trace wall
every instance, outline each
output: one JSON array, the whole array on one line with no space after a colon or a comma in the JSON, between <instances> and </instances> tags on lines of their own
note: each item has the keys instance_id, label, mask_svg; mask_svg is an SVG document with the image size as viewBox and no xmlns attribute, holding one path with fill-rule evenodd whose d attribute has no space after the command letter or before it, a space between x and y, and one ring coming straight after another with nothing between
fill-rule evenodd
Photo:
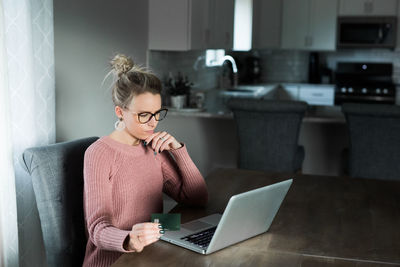
<instances>
[{"instance_id":1,"label":"wall","mask_svg":"<svg viewBox=\"0 0 400 267\"><path fill-rule=\"evenodd\" d=\"M54 27L55 49L56 95L56 137L58 142L82 137L106 135L113 130L113 125L116 120L111 99L110 80L102 86L103 79L109 70L108 60L117 52L121 52L131 56L138 63L145 65L147 59L148 29L148 4L146 0L124 1L90 0L81 1L77 0L64 1L60 0L54 0Z\"/></svg>"}]
</instances>

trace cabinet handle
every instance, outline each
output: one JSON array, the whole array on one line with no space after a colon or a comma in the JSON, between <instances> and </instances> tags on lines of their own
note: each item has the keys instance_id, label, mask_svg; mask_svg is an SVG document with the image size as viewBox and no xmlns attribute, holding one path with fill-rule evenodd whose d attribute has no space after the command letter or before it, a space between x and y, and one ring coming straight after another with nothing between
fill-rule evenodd
<instances>
[{"instance_id":1,"label":"cabinet handle","mask_svg":"<svg viewBox=\"0 0 400 267\"><path fill-rule=\"evenodd\" d=\"M230 35L230 34L231 33L227 32L225 34L225 45L229 45L230 43L230 38L231 40Z\"/></svg>"},{"instance_id":2,"label":"cabinet handle","mask_svg":"<svg viewBox=\"0 0 400 267\"><path fill-rule=\"evenodd\" d=\"M324 95L321 93L312 93L312 96L317 97L321 97Z\"/></svg>"},{"instance_id":3,"label":"cabinet handle","mask_svg":"<svg viewBox=\"0 0 400 267\"><path fill-rule=\"evenodd\" d=\"M207 29L205 31L205 41L206 45L209 45L210 39L210 31L211 30Z\"/></svg>"}]
</instances>

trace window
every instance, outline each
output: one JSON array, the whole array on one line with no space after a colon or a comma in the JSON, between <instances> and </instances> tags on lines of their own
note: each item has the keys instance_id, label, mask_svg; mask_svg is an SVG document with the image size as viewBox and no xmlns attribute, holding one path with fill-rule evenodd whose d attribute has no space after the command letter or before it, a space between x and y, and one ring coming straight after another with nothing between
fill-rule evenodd
<instances>
[{"instance_id":1,"label":"window","mask_svg":"<svg viewBox=\"0 0 400 267\"><path fill-rule=\"evenodd\" d=\"M223 58L225 55L225 50L221 49L216 50L210 49L208 50L206 50L206 66L209 67L216 66L220 66L223 62Z\"/></svg>"},{"instance_id":2,"label":"window","mask_svg":"<svg viewBox=\"0 0 400 267\"><path fill-rule=\"evenodd\" d=\"M253 4L253 0L235 0L234 23L234 41L233 50L240 51L246 51L251 50L252 46L252 22Z\"/></svg>"}]
</instances>

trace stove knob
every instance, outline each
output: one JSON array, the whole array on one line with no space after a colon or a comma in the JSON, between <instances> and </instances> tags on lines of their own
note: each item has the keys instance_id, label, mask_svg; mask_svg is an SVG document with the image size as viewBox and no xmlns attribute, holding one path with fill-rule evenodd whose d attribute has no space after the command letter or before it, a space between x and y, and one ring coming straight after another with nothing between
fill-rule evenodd
<instances>
[{"instance_id":1,"label":"stove knob","mask_svg":"<svg viewBox=\"0 0 400 267\"><path fill-rule=\"evenodd\" d=\"M354 91L352 87L351 86L348 90L349 93L353 93L353 91Z\"/></svg>"},{"instance_id":2,"label":"stove knob","mask_svg":"<svg viewBox=\"0 0 400 267\"><path fill-rule=\"evenodd\" d=\"M375 92L377 93L375 94L381 94L381 89L380 88L376 88Z\"/></svg>"},{"instance_id":3,"label":"stove knob","mask_svg":"<svg viewBox=\"0 0 400 267\"><path fill-rule=\"evenodd\" d=\"M388 89L386 88L383 89L383 94L388 94Z\"/></svg>"},{"instance_id":4,"label":"stove knob","mask_svg":"<svg viewBox=\"0 0 400 267\"><path fill-rule=\"evenodd\" d=\"M347 89L346 87L342 87L341 90L342 93L346 93Z\"/></svg>"}]
</instances>

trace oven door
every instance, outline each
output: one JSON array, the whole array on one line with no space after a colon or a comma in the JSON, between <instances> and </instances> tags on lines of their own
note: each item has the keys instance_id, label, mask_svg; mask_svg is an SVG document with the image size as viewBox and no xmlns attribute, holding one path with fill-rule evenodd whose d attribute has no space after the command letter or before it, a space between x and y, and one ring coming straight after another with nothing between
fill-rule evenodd
<instances>
[{"instance_id":1,"label":"oven door","mask_svg":"<svg viewBox=\"0 0 400 267\"><path fill-rule=\"evenodd\" d=\"M340 105L347 102L358 103L391 104L395 104L396 98L396 90L394 85L376 85L378 86L349 85L337 84L335 87L335 92L334 101L335 105Z\"/></svg>"}]
</instances>

